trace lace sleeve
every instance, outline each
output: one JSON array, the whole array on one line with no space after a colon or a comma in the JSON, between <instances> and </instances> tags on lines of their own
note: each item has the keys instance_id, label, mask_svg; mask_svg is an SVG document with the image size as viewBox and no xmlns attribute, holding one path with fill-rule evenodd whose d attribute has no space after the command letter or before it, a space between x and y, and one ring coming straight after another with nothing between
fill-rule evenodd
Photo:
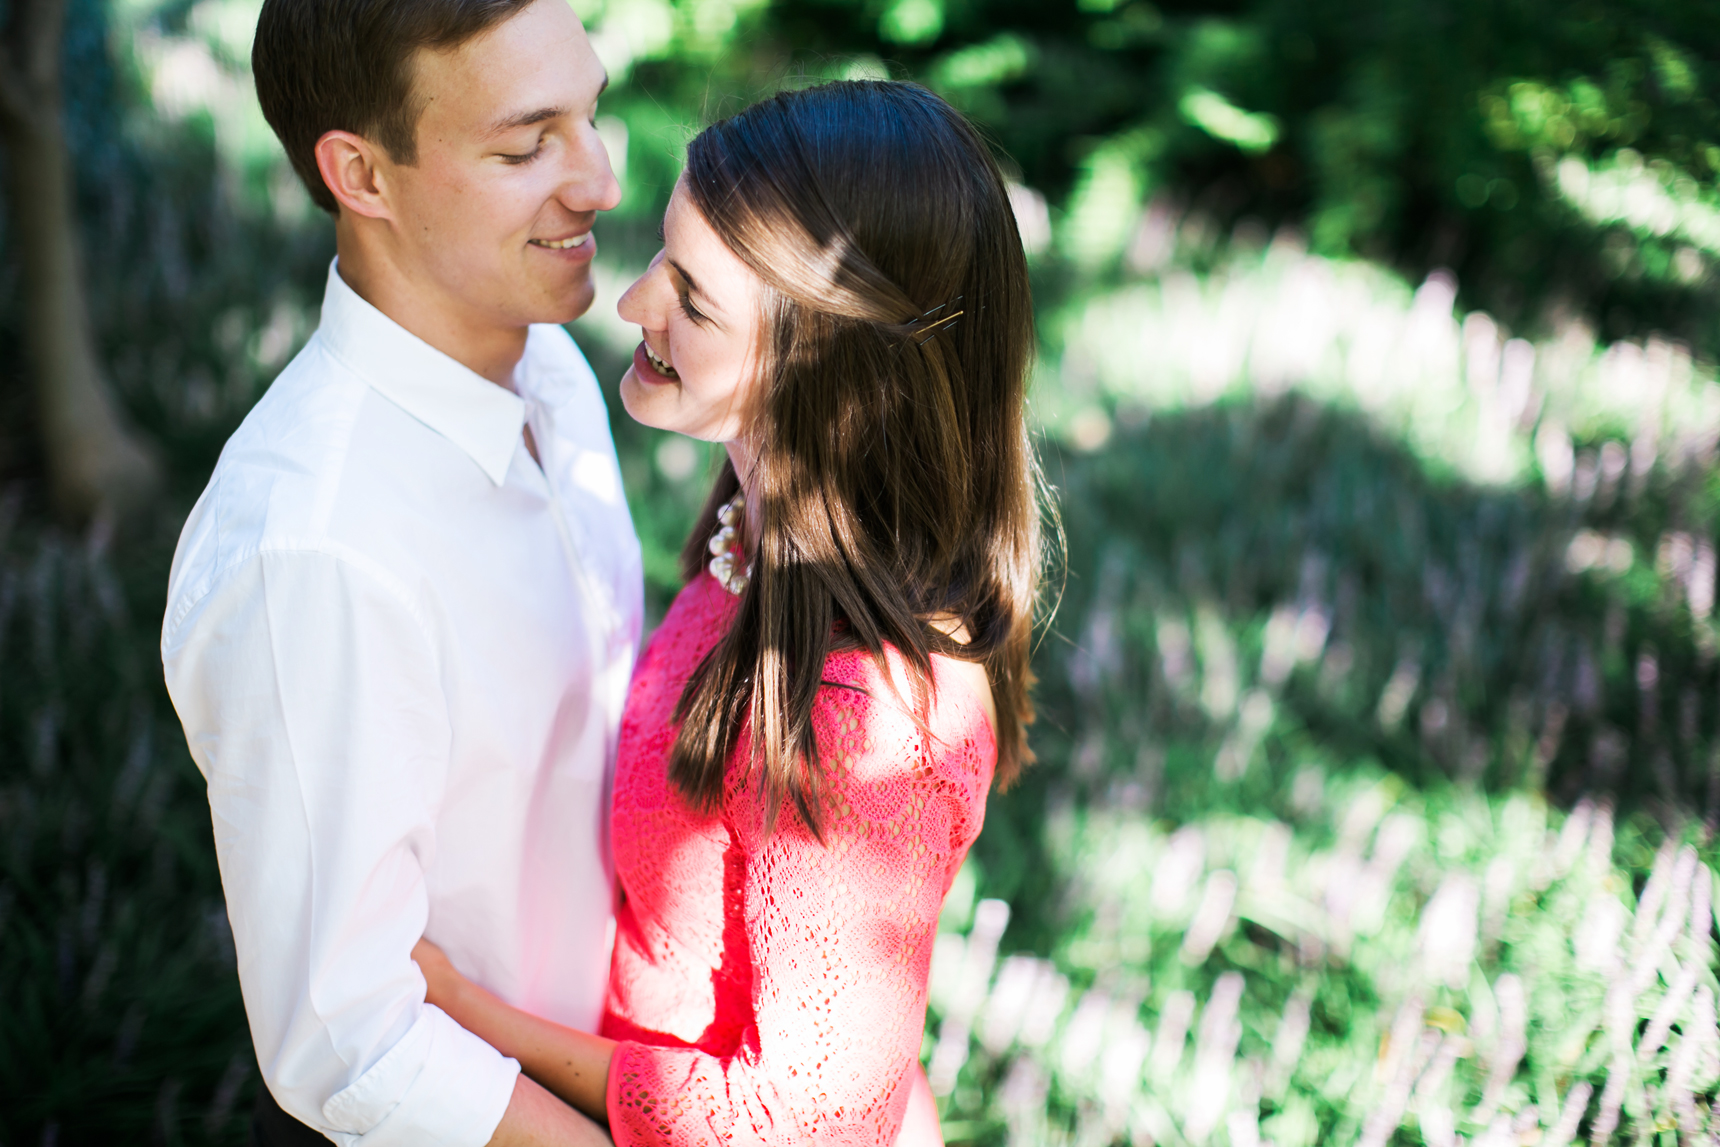
<instances>
[{"instance_id":1,"label":"lace sleeve","mask_svg":"<svg viewBox=\"0 0 1720 1147\"><path fill-rule=\"evenodd\" d=\"M730 793L728 826L746 856L741 895L752 968L753 1019L736 1054L719 1058L696 1050L620 1044L610 1071L608 1107L616 1147L638 1144L782 1144L812 1142L890 1147L897 1134L921 1044L929 963L942 896L979 828L996 751L976 699L942 697L930 740L901 709L867 658L848 654L832 657L826 679L861 684L865 690L826 687L813 714L827 780L823 845L786 806L768 838L755 800L745 791Z\"/></svg>"}]
</instances>

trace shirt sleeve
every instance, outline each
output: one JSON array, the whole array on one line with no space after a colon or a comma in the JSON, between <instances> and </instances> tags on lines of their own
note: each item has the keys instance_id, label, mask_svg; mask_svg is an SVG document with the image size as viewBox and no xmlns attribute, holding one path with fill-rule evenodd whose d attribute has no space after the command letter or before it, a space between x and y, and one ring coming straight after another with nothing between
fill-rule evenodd
<instances>
[{"instance_id":1,"label":"shirt sleeve","mask_svg":"<svg viewBox=\"0 0 1720 1147\"><path fill-rule=\"evenodd\" d=\"M922 1041L930 955L947 883L977 831L991 769L973 744L932 744L887 694L826 687L814 712L826 778L822 845L785 804L773 834L765 836L750 791L730 795L730 825L746 853L742 892L755 1021L732 1056L625 1042L617 1045L608 1080L607 1110L616 1147L828 1143L890 1147L901 1125Z\"/></svg>"},{"instance_id":2,"label":"shirt sleeve","mask_svg":"<svg viewBox=\"0 0 1720 1147\"><path fill-rule=\"evenodd\" d=\"M163 669L196 763L207 779L216 845L250 1027L265 1082L284 1111L345 1147L417 1144L481 1147L495 1131L510 1098L519 1067L425 1001L425 983L409 953L427 923L425 872L435 853L435 816L446 781L451 733L433 647L404 597L381 575L326 552L293 551L258 554L227 572L163 636Z\"/></svg>"}]
</instances>

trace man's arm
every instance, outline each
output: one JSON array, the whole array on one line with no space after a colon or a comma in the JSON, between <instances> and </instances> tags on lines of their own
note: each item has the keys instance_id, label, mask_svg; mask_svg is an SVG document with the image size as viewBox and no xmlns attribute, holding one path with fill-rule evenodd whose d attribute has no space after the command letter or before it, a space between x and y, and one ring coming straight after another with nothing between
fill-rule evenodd
<instances>
[{"instance_id":1,"label":"man's arm","mask_svg":"<svg viewBox=\"0 0 1720 1147\"><path fill-rule=\"evenodd\" d=\"M519 1067L424 1001L424 982L408 953L426 925L429 908L424 869L436 850L437 811L444 796L451 737L435 645L401 587L360 558L312 549L260 553L222 574L206 595L172 617L162 645L167 683L208 790L215 838L248 1019L263 1076L282 1110L346 1147L484 1147L510 1103Z\"/></svg>"}]
</instances>

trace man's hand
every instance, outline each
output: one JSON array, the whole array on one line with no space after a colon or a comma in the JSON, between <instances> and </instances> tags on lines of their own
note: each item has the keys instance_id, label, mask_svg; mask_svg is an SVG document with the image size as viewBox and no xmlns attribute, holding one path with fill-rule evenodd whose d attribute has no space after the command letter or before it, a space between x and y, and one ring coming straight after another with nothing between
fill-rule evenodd
<instances>
[{"instance_id":1,"label":"man's hand","mask_svg":"<svg viewBox=\"0 0 1720 1147\"><path fill-rule=\"evenodd\" d=\"M594 1122L564 1103L523 1074L518 1077L512 1097L502 1120L489 1142L488 1147L613 1147L609 1135Z\"/></svg>"}]
</instances>

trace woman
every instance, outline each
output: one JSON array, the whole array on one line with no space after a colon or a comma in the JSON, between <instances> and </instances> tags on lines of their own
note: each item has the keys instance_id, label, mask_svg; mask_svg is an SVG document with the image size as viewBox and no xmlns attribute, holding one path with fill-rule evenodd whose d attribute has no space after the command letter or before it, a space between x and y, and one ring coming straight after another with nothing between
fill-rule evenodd
<instances>
[{"instance_id":1,"label":"woman","mask_svg":"<svg viewBox=\"0 0 1720 1147\"><path fill-rule=\"evenodd\" d=\"M895 1142L919 1074L928 968L940 903L981 824L989 784L1008 782L1027 759L1028 651L1039 554L1038 513L1022 403L1033 333L1024 257L999 170L974 130L937 96L911 85L854 81L778 95L695 138L664 220L665 248L619 305L645 335L620 390L628 413L645 424L724 444L729 455L682 558L687 582L640 660L623 720L611 823L619 888L614 959L601 1037L572 1031L515 1011L460 977L429 944L419 948L432 1002L520 1062L533 1077L609 1127L617 1144L824 1141L884 1145Z\"/></svg>"}]
</instances>

